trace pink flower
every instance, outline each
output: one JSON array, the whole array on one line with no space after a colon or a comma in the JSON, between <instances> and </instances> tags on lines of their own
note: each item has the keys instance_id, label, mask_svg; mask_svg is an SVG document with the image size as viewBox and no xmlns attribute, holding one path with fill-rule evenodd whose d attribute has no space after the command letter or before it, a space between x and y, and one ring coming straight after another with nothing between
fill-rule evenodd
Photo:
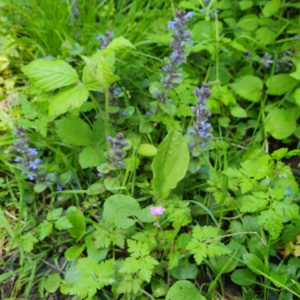
<instances>
[{"instance_id":1,"label":"pink flower","mask_svg":"<svg viewBox=\"0 0 300 300\"><path fill-rule=\"evenodd\" d=\"M151 214L154 215L162 215L164 212L165 210L166 209L161 206L157 206L159 207L151 207Z\"/></svg>"}]
</instances>

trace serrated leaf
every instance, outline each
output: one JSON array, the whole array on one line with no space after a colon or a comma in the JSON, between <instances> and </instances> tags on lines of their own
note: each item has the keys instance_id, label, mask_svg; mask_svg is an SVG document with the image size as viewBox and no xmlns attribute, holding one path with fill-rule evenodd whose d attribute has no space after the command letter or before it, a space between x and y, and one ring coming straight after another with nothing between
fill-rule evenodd
<instances>
[{"instance_id":1,"label":"serrated leaf","mask_svg":"<svg viewBox=\"0 0 300 300\"><path fill-rule=\"evenodd\" d=\"M53 224L50 222L46 220L44 220L37 228L39 234L39 238L40 240L44 240L51 232L53 228Z\"/></svg>"},{"instance_id":2,"label":"serrated leaf","mask_svg":"<svg viewBox=\"0 0 300 300\"><path fill-rule=\"evenodd\" d=\"M290 91L297 82L297 80L287 74L278 74L271 77L269 77L266 83L267 88L267 93L271 95L282 95Z\"/></svg>"},{"instance_id":3,"label":"serrated leaf","mask_svg":"<svg viewBox=\"0 0 300 300\"><path fill-rule=\"evenodd\" d=\"M241 209L240 207L241 212L254 212L259 211L266 207L268 204L268 200L267 198L265 199L252 195L247 195L242 198L242 204Z\"/></svg>"},{"instance_id":4,"label":"serrated leaf","mask_svg":"<svg viewBox=\"0 0 300 300\"><path fill-rule=\"evenodd\" d=\"M54 221L58 219L61 215L63 210L63 208L57 208L59 209L55 209L47 213L46 219L49 221Z\"/></svg>"},{"instance_id":5,"label":"serrated leaf","mask_svg":"<svg viewBox=\"0 0 300 300\"><path fill-rule=\"evenodd\" d=\"M258 217L258 223L263 225L264 229L269 232L270 235L273 240L277 239L280 234L282 230L283 226L282 222L284 221L284 217L276 211L272 209L268 209L270 210L262 211Z\"/></svg>"},{"instance_id":6,"label":"serrated leaf","mask_svg":"<svg viewBox=\"0 0 300 300\"><path fill-rule=\"evenodd\" d=\"M103 210L103 219L109 222L115 223L118 227L126 229L135 224L135 220L130 217L137 215L141 210L140 206L136 199L131 197L118 194L120 195L114 195L106 199ZM150 209L149 212L150 214Z\"/></svg>"},{"instance_id":7,"label":"serrated leaf","mask_svg":"<svg viewBox=\"0 0 300 300\"><path fill-rule=\"evenodd\" d=\"M162 142L158 147L158 151L154 158L152 165L153 177L152 186L158 199L161 199L167 197L170 191L177 186L178 182L183 179L188 168L189 160L190 157L188 147L183 138L181 134L175 130L171 130Z\"/></svg>"},{"instance_id":8,"label":"serrated leaf","mask_svg":"<svg viewBox=\"0 0 300 300\"><path fill-rule=\"evenodd\" d=\"M86 146L81 152L79 156L79 162L82 168L87 168L99 165L104 161L104 154L103 156L104 151L102 151L99 149L93 146Z\"/></svg>"},{"instance_id":9,"label":"serrated leaf","mask_svg":"<svg viewBox=\"0 0 300 300\"><path fill-rule=\"evenodd\" d=\"M258 102L260 99L263 86L263 83L261 79L257 77L249 75L246 75L239 78L231 85L234 91L239 95L245 99L248 100L255 102Z\"/></svg>"},{"instance_id":10,"label":"serrated leaf","mask_svg":"<svg viewBox=\"0 0 300 300\"><path fill-rule=\"evenodd\" d=\"M55 228L59 230L65 230L73 227L72 226L72 225L67 217L68 216L63 216L59 218L55 223Z\"/></svg>"},{"instance_id":11,"label":"serrated leaf","mask_svg":"<svg viewBox=\"0 0 300 300\"><path fill-rule=\"evenodd\" d=\"M123 50L127 48L131 49L135 49L134 45L128 40L126 38L122 37L118 37L118 38L113 39L108 45L102 52L105 54L110 52L113 51L118 51Z\"/></svg>"},{"instance_id":12,"label":"serrated leaf","mask_svg":"<svg viewBox=\"0 0 300 300\"><path fill-rule=\"evenodd\" d=\"M268 115L265 122L265 127L266 131L270 133L275 139L280 140L284 139L292 135L296 128L297 124L297 120L298 114L297 109L293 108L286 109L274 108Z\"/></svg>"},{"instance_id":13,"label":"serrated leaf","mask_svg":"<svg viewBox=\"0 0 300 300\"><path fill-rule=\"evenodd\" d=\"M65 113L71 109L79 108L82 104L88 100L89 92L87 88L85 86L81 85L72 85L74 86L67 87L58 92L51 101L49 107L49 115L52 116L57 116Z\"/></svg>"},{"instance_id":14,"label":"serrated leaf","mask_svg":"<svg viewBox=\"0 0 300 300\"><path fill-rule=\"evenodd\" d=\"M92 141L92 131L88 124L78 117L66 117L56 122L57 133L61 140L66 143L68 144L80 146L85 146L89 145Z\"/></svg>"},{"instance_id":15,"label":"serrated leaf","mask_svg":"<svg viewBox=\"0 0 300 300\"><path fill-rule=\"evenodd\" d=\"M49 61L39 59L41 60L36 60L32 62L28 65L22 68L22 70L29 79L37 86L44 91L49 91L76 83L79 80L77 72L68 64L61 60Z\"/></svg>"},{"instance_id":16,"label":"serrated leaf","mask_svg":"<svg viewBox=\"0 0 300 300\"><path fill-rule=\"evenodd\" d=\"M86 222L83 213L77 208L73 206L72 206L67 209L66 215L68 219L72 225L72 228L68 228L68 231L69 233L72 237L77 239L83 236L86 230Z\"/></svg>"},{"instance_id":17,"label":"serrated leaf","mask_svg":"<svg viewBox=\"0 0 300 300\"><path fill-rule=\"evenodd\" d=\"M115 68L115 59L114 52L109 52L105 57L101 56L100 62L97 66L96 71L96 78L101 85L104 89L108 89L109 86L116 81L120 79L119 76L118 76L114 74Z\"/></svg>"}]
</instances>

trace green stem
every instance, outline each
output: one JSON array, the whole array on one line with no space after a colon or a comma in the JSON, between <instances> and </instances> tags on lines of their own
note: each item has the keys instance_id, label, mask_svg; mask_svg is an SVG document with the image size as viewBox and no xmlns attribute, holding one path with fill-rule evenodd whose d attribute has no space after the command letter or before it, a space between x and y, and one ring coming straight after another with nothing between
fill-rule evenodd
<instances>
[{"instance_id":1,"label":"green stem","mask_svg":"<svg viewBox=\"0 0 300 300\"><path fill-rule=\"evenodd\" d=\"M105 91L105 114L104 118L105 128L105 133L106 137L109 136L109 90L108 87ZM109 149L109 142L107 139L107 149Z\"/></svg>"}]
</instances>

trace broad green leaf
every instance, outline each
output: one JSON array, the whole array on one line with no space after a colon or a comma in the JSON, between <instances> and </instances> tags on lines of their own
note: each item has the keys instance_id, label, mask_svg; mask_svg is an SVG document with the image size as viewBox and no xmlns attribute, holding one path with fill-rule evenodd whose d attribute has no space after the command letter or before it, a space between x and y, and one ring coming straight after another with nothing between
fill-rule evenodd
<instances>
[{"instance_id":1,"label":"broad green leaf","mask_svg":"<svg viewBox=\"0 0 300 300\"><path fill-rule=\"evenodd\" d=\"M247 253L243 255L243 260L245 264L249 269L255 273L255 274L260 275L263 273L265 273L265 268L266 268L264 264L256 255L248 253Z\"/></svg>"},{"instance_id":2,"label":"broad green leaf","mask_svg":"<svg viewBox=\"0 0 300 300\"><path fill-rule=\"evenodd\" d=\"M156 155L157 151L157 148L154 146L150 144L140 144L138 150L138 152L140 155L150 157Z\"/></svg>"},{"instance_id":3,"label":"broad green leaf","mask_svg":"<svg viewBox=\"0 0 300 300\"><path fill-rule=\"evenodd\" d=\"M104 159L103 155L103 151L93 146L88 146L82 150L79 156L79 162L82 168L87 168L91 167L96 166L102 163Z\"/></svg>"},{"instance_id":4,"label":"broad green leaf","mask_svg":"<svg viewBox=\"0 0 300 300\"><path fill-rule=\"evenodd\" d=\"M86 222L83 213L77 208L73 206L72 206L67 209L67 211L66 215L72 226L72 228L68 228L68 231L69 233L72 237L77 239L83 236L86 230Z\"/></svg>"},{"instance_id":5,"label":"broad green leaf","mask_svg":"<svg viewBox=\"0 0 300 300\"><path fill-rule=\"evenodd\" d=\"M256 276L253 272L248 269L238 269L232 273L230 279L236 284L242 286L248 286L254 284L256 280Z\"/></svg>"},{"instance_id":6,"label":"broad green leaf","mask_svg":"<svg viewBox=\"0 0 300 300\"><path fill-rule=\"evenodd\" d=\"M70 261L75 259L79 257L82 252L84 251L85 247L85 245L77 246L79 245L75 245L73 246L72 246L65 251L65 255L64 253L66 259Z\"/></svg>"},{"instance_id":7,"label":"broad green leaf","mask_svg":"<svg viewBox=\"0 0 300 300\"><path fill-rule=\"evenodd\" d=\"M204 298L199 291L193 283L189 281L185 280L180 280L173 284L169 290L166 296L166 300L205 300L205 296Z\"/></svg>"},{"instance_id":8,"label":"broad green leaf","mask_svg":"<svg viewBox=\"0 0 300 300\"><path fill-rule=\"evenodd\" d=\"M55 293L59 287L61 279L59 273L55 273L48 276L45 282L45 290L50 293Z\"/></svg>"},{"instance_id":9,"label":"broad green leaf","mask_svg":"<svg viewBox=\"0 0 300 300\"><path fill-rule=\"evenodd\" d=\"M266 83L267 89L268 87L267 93L271 95L282 95L288 92L297 82L297 80L287 74L278 74L269 78Z\"/></svg>"},{"instance_id":10,"label":"broad green leaf","mask_svg":"<svg viewBox=\"0 0 300 300\"><path fill-rule=\"evenodd\" d=\"M243 11L248 9L252 7L253 5L253 1L251 0L241 0L243 1L239 1L238 3L240 7L241 10Z\"/></svg>"},{"instance_id":11,"label":"broad green leaf","mask_svg":"<svg viewBox=\"0 0 300 300\"><path fill-rule=\"evenodd\" d=\"M135 48L130 41L123 37L120 37L113 39L106 48L102 51L104 55L105 54L108 53L112 51L118 51L123 50L127 48L131 49L135 49Z\"/></svg>"},{"instance_id":12,"label":"broad green leaf","mask_svg":"<svg viewBox=\"0 0 300 300\"><path fill-rule=\"evenodd\" d=\"M50 61L44 60L35 60L28 65L22 68L22 70L29 79L40 89L44 91L49 91L66 86L77 83L78 79L79 80L77 72L67 63L61 60Z\"/></svg>"},{"instance_id":13,"label":"broad green leaf","mask_svg":"<svg viewBox=\"0 0 300 300\"><path fill-rule=\"evenodd\" d=\"M234 91L240 96L247 100L249 100L254 102L258 102L260 99L263 86L263 83L261 79L257 77L249 75L245 75L245 76L240 77L231 85Z\"/></svg>"},{"instance_id":14,"label":"broad green leaf","mask_svg":"<svg viewBox=\"0 0 300 300\"><path fill-rule=\"evenodd\" d=\"M34 244L38 242L37 238L30 232L26 232L28 233L23 234L20 239L19 242L21 248L26 252L31 252L33 249L34 248Z\"/></svg>"},{"instance_id":15,"label":"broad green leaf","mask_svg":"<svg viewBox=\"0 0 300 300\"><path fill-rule=\"evenodd\" d=\"M63 89L56 94L50 103L49 108L49 115L51 116L55 116L63 114L72 109L74 109L80 107L83 103L87 101L89 95L89 91L88 90L85 86L81 85L75 85Z\"/></svg>"},{"instance_id":16,"label":"broad green leaf","mask_svg":"<svg viewBox=\"0 0 300 300\"><path fill-rule=\"evenodd\" d=\"M247 117L247 113L242 107L238 106L235 106L231 108L231 115L238 118L245 118Z\"/></svg>"},{"instance_id":17,"label":"broad green leaf","mask_svg":"<svg viewBox=\"0 0 300 300\"><path fill-rule=\"evenodd\" d=\"M246 31L250 31L255 30L258 26L258 24L259 20L257 15L251 14L249 14L244 16L238 21L237 26L239 27Z\"/></svg>"},{"instance_id":18,"label":"broad green leaf","mask_svg":"<svg viewBox=\"0 0 300 300\"><path fill-rule=\"evenodd\" d=\"M268 18L275 14L280 8L281 0L270 0L272 1L267 1L267 2L263 8L262 11L263 15L267 18Z\"/></svg>"},{"instance_id":19,"label":"broad green leaf","mask_svg":"<svg viewBox=\"0 0 300 300\"><path fill-rule=\"evenodd\" d=\"M103 219L109 222L115 223L118 227L126 229L133 225L136 221L132 218L128 218L137 215L141 210L140 206L136 199L131 197L118 194L120 195L114 195L106 199L103 210ZM149 212L150 215L150 209Z\"/></svg>"},{"instance_id":20,"label":"broad green leaf","mask_svg":"<svg viewBox=\"0 0 300 300\"><path fill-rule=\"evenodd\" d=\"M88 124L78 117L66 117L56 122L57 133L60 138L64 143L79 146L85 146L90 145L90 144L92 140L92 131Z\"/></svg>"},{"instance_id":21,"label":"broad green leaf","mask_svg":"<svg viewBox=\"0 0 300 300\"><path fill-rule=\"evenodd\" d=\"M278 140L281 140L286 138L293 134L296 128L297 122L298 113L296 108L283 109L275 108L268 115L265 122L265 127L266 131L270 133L272 137L273 137Z\"/></svg>"},{"instance_id":22,"label":"broad green leaf","mask_svg":"<svg viewBox=\"0 0 300 300\"><path fill-rule=\"evenodd\" d=\"M272 44L275 40L276 36L274 32L270 30L266 27L262 27L258 29L257 28L255 35L256 33L256 37L257 41L263 45L267 45Z\"/></svg>"},{"instance_id":23,"label":"broad green leaf","mask_svg":"<svg viewBox=\"0 0 300 300\"><path fill-rule=\"evenodd\" d=\"M187 170L189 162L189 156L190 158L188 147L180 133L173 129L168 134L162 142L158 147L157 153L154 158L152 165L153 176L152 185L157 198L160 199L167 197L170 191L177 186L178 182L183 179Z\"/></svg>"},{"instance_id":24,"label":"broad green leaf","mask_svg":"<svg viewBox=\"0 0 300 300\"><path fill-rule=\"evenodd\" d=\"M178 266L172 269L171 272L172 277L173 277L179 280L191 279L195 279L198 273L198 270L197 265L191 263L186 259L179 262Z\"/></svg>"}]
</instances>

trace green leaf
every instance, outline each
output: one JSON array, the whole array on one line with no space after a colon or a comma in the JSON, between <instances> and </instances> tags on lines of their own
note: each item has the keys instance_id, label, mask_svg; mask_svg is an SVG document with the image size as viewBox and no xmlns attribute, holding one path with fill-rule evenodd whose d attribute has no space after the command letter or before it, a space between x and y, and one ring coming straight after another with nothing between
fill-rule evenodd
<instances>
[{"instance_id":1,"label":"green leaf","mask_svg":"<svg viewBox=\"0 0 300 300\"><path fill-rule=\"evenodd\" d=\"M65 143L78 146L85 146L90 145L90 144L92 140L92 131L88 124L78 117L66 117L56 122L57 133L61 140Z\"/></svg>"},{"instance_id":2,"label":"green leaf","mask_svg":"<svg viewBox=\"0 0 300 300\"><path fill-rule=\"evenodd\" d=\"M258 29L257 28L256 34L255 32L257 41L263 45L267 45L272 44L275 40L276 36L274 32L270 30L266 27L262 27Z\"/></svg>"},{"instance_id":3,"label":"green leaf","mask_svg":"<svg viewBox=\"0 0 300 300\"><path fill-rule=\"evenodd\" d=\"M21 236L19 243L20 243L20 247L26 252L31 252L33 250L34 246L34 244L38 242L37 238L30 232L28 232Z\"/></svg>"},{"instance_id":4,"label":"green leaf","mask_svg":"<svg viewBox=\"0 0 300 300\"><path fill-rule=\"evenodd\" d=\"M169 290L166 296L166 300L205 300L205 299L201 294L197 288L192 284L192 282L185 280L180 280L173 284Z\"/></svg>"},{"instance_id":5,"label":"green leaf","mask_svg":"<svg viewBox=\"0 0 300 300\"><path fill-rule=\"evenodd\" d=\"M88 146L82 150L79 156L79 162L82 168L87 168L99 165L103 162L103 150L102 152L97 148L93 146Z\"/></svg>"},{"instance_id":6,"label":"green leaf","mask_svg":"<svg viewBox=\"0 0 300 300\"><path fill-rule=\"evenodd\" d=\"M54 221L58 219L61 215L63 210L63 208L57 208L59 209L55 209L47 213L46 219L49 221Z\"/></svg>"},{"instance_id":7,"label":"green leaf","mask_svg":"<svg viewBox=\"0 0 300 300\"><path fill-rule=\"evenodd\" d=\"M88 257L98 260L96 261L98 262L105 259L108 253L109 249L100 248L100 249L96 247L95 242L93 236L93 234L89 234L89 235L85 237L85 243L87 250Z\"/></svg>"},{"instance_id":8,"label":"green leaf","mask_svg":"<svg viewBox=\"0 0 300 300\"><path fill-rule=\"evenodd\" d=\"M119 76L118 76L114 74L115 68L115 57L114 52L111 52L105 56L101 56L100 62L97 66L96 71L96 78L101 85L104 89L108 89L111 84L120 79Z\"/></svg>"},{"instance_id":9,"label":"green leaf","mask_svg":"<svg viewBox=\"0 0 300 300\"><path fill-rule=\"evenodd\" d=\"M253 195L247 195L242 198L242 204L241 209L240 207L241 212L254 212L259 211L265 208L268 204L268 198L264 198Z\"/></svg>"},{"instance_id":10,"label":"green leaf","mask_svg":"<svg viewBox=\"0 0 300 300\"><path fill-rule=\"evenodd\" d=\"M67 217L68 216L63 216L59 218L55 223L55 228L59 230L65 230L73 227L72 226L72 225Z\"/></svg>"},{"instance_id":11,"label":"green leaf","mask_svg":"<svg viewBox=\"0 0 300 300\"><path fill-rule=\"evenodd\" d=\"M72 246L66 250L64 256L65 254L65 258L70 261L75 259L79 257L80 255L84 250L85 249L85 245L80 245L82 246L73 245L75 246Z\"/></svg>"},{"instance_id":12,"label":"green leaf","mask_svg":"<svg viewBox=\"0 0 300 300\"><path fill-rule=\"evenodd\" d=\"M238 269L232 273L230 279L236 284L242 286L248 286L254 284L256 280L256 276L253 272L248 269Z\"/></svg>"},{"instance_id":13,"label":"green leaf","mask_svg":"<svg viewBox=\"0 0 300 300\"><path fill-rule=\"evenodd\" d=\"M258 24L259 20L257 15L251 14L249 14L244 16L238 21L237 26L246 31L250 31L255 30L258 26Z\"/></svg>"},{"instance_id":14,"label":"green leaf","mask_svg":"<svg viewBox=\"0 0 300 300\"><path fill-rule=\"evenodd\" d=\"M123 50L127 48L131 49L135 49L135 48L131 42L125 38L123 37L119 37L114 39L113 39L103 51L102 50L103 54L104 54L108 53L112 51L118 51Z\"/></svg>"},{"instance_id":15,"label":"green leaf","mask_svg":"<svg viewBox=\"0 0 300 300\"><path fill-rule=\"evenodd\" d=\"M282 215L276 211L270 208L269 210L263 211L261 212L259 217L258 218L258 222L259 224L263 224L265 230L268 231L272 239L274 240L278 238L282 230L283 226L282 221L283 223L284 219L283 215Z\"/></svg>"},{"instance_id":16,"label":"green leaf","mask_svg":"<svg viewBox=\"0 0 300 300\"><path fill-rule=\"evenodd\" d=\"M289 150L288 148L280 148L280 149L273 151L271 155L272 158L279 160L285 157Z\"/></svg>"},{"instance_id":17,"label":"green leaf","mask_svg":"<svg viewBox=\"0 0 300 300\"><path fill-rule=\"evenodd\" d=\"M135 224L135 220L128 217L136 216L141 210L140 206L136 199L131 197L118 194L120 195L114 195L106 199L103 209L103 219L109 222L115 223L118 227L126 229ZM150 209L149 212L150 215Z\"/></svg>"},{"instance_id":18,"label":"green leaf","mask_svg":"<svg viewBox=\"0 0 300 300\"><path fill-rule=\"evenodd\" d=\"M232 107L231 110L231 115L238 118L245 118L247 117L247 113L243 108L239 106L234 106L236 107Z\"/></svg>"},{"instance_id":19,"label":"green leaf","mask_svg":"<svg viewBox=\"0 0 300 300\"><path fill-rule=\"evenodd\" d=\"M150 144L140 144L138 150L138 152L140 155L150 157L156 155L157 151L157 148L154 146Z\"/></svg>"},{"instance_id":20,"label":"green leaf","mask_svg":"<svg viewBox=\"0 0 300 300\"><path fill-rule=\"evenodd\" d=\"M83 67L82 81L84 85L85 86L91 91L100 91L104 89L103 87L96 78L96 67L100 62L101 54L102 53L98 52L91 57L80 56L84 59L84 60L86 64L84 68Z\"/></svg>"},{"instance_id":21,"label":"green leaf","mask_svg":"<svg viewBox=\"0 0 300 300\"><path fill-rule=\"evenodd\" d=\"M274 108L268 115L265 122L265 127L266 131L270 133L272 137L273 137L278 140L281 140L286 138L293 134L296 128L297 123L296 122L298 116L297 109L293 108L285 109Z\"/></svg>"},{"instance_id":22,"label":"green leaf","mask_svg":"<svg viewBox=\"0 0 300 300\"><path fill-rule=\"evenodd\" d=\"M83 103L87 101L89 95L89 91L88 90L85 86L81 85L72 85L74 86L67 87L58 92L54 97L50 103L49 108L49 115L52 116L56 116L65 113L71 109L74 109L80 107Z\"/></svg>"},{"instance_id":23,"label":"green leaf","mask_svg":"<svg viewBox=\"0 0 300 300\"><path fill-rule=\"evenodd\" d=\"M268 18L275 14L280 8L281 1L279 0L270 0L272 1L268 1L264 7L263 6L262 12L265 17Z\"/></svg>"},{"instance_id":24,"label":"green leaf","mask_svg":"<svg viewBox=\"0 0 300 300\"><path fill-rule=\"evenodd\" d=\"M268 87L267 93L271 95L282 95L288 92L297 82L297 80L287 74L278 74L269 78L266 83L267 89Z\"/></svg>"},{"instance_id":25,"label":"green leaf","mask_svg":"<svg viewBox=\"0 0 300 300\"><path fill-rule=\"evenodd\" d=\"M198 273L198 269L196 265L194 264L192 264L186 259L179 262L178 266L172 269L171 272L172 277L173 277L179 280L191 279L195 279Z\"/></svg>"},{"instance_id":26,"label":"green leaf","mask_svg":"<svg viewBox=\"0 0 300 300\"><path fill-rule=\"evenodd\" d=\"M243 1L239 1L238 3L240 7L241 10L243 11L248 9L252 7L253 5L253 1L249 0L241 0Z\"/></svg>"},{"instance_id":27,"label":"green leaf","mask_svg":"<svg viewBox=\"0 0 300 300\"><path fill-rule=\"evenodd\" d=\"M290 77L291 76L297 80L300 80L300 64L299 62L296 66L296 71L292 73L290 73Z\"/></svg>"},{"instance_id":28,"label":"green leaf","mask_svg":"<svg viewBox=\"0 0 300 300\"><path fill-rule=\"evenodd\" d=\"M45 282L45 290L50 293L55 293L59 287L61 279L59 273L55 273L48 276Z\"/></svg>"},{"instance_id":29,"label":"green leaf","mask_svg":"<svg viewBox=\"0 0 300 300\"><path fill-rule=\"evenodd\" d=\"M190 157L188 148L181 134L175 130L171 130L162 142L158 147L158 151L154 158L152 165L153 176L152 185L155 192L157 198L160 199L167 197L171 189L175 188L180 180L184 178L186 172L188 167Z\"/></svg>"},{"instance_id":30,"label":"green leaf","mask_svg":"<svg viewBox=\"0 0 300 300\"><path fill-rule=\"evenodd\" d=\"M50 222L46 220L44 220L37 228L39 234L39 238L40 240L44 240L51 232L53 228L53 224Z\"/></svg>"},{"instance_id":31,"label":"green leaf","mask_svg":"<svg viewBox=\"0 0 300 300\"><path fill-rule=\"evenodd\" d=\"M297 88L294 93L295 102L300 108L300 88Z\"/></svg>"},{"instance_id":32,"label":"green leaf","mask_svg":"<svg viewBox=\"0 0 300 300\"><path fill-rule=\"evenodd\" d=\"M86 222L83 213L77 208L73 206L72 206L68 208L66 215L68 219L72 225L72 228L68 228L68 231L69 233L72 237L77 239L83 236L86 230Z\"/></svg>"},{"instance_id":33,"label":"green leaf","mask_svg":"<svg viewBox=\"0 0 300 300\"><path fill-rule=\"evenodd\" d=\"M71 279L73 284L69 284L63 287L64 292L72 295L76 295L82 298L93 297L97 292L97 290L101 289L105 286L112 284L115 280L111 277L114 273L113 259L107 260L98 264L96 260L91 258L82 258L78 260L76 267L81 277L77 279L76 273L75 271L75 275L76 281Z\"/></svg>"},{"instance_id":34,"label":"green leaf","mask_svg":"<svg viewBox=\"0 0 300 300\"><path fill-rule=\"evenodd\" d=\"M231 85L234 91L240 96L247 100L255 102L258 102L260 99L263 86L263 83L261 79L257 77L249 75L245 75L245 76L240 77Z\"/></svg>"},{"instance_id":35,"label":"green leaf","mask_svg":"<svg viewBox=\"0 0 300 300\"><path fill-rule=\"evenodd\" d=\"M247 253L243 255L243 260L246 266L257 275L262 275L264 272L265 274L265 266L263 262L255 255L253 254Z\"/></svg>"},{"instance_id":36,"label":"green leaf","mask_svg":"<svg viewBox=\"0 0 300 300\"><path fill-rule=\"evenodd\" d=\"M79 80L77 72L68 64L61 60L49 61L39 59L41 60L36 60L32 62L28 65L22 68L22 70L29 79L40 89L44 91L49 91L76 83Z\"/></svg>"}]
</instances>

